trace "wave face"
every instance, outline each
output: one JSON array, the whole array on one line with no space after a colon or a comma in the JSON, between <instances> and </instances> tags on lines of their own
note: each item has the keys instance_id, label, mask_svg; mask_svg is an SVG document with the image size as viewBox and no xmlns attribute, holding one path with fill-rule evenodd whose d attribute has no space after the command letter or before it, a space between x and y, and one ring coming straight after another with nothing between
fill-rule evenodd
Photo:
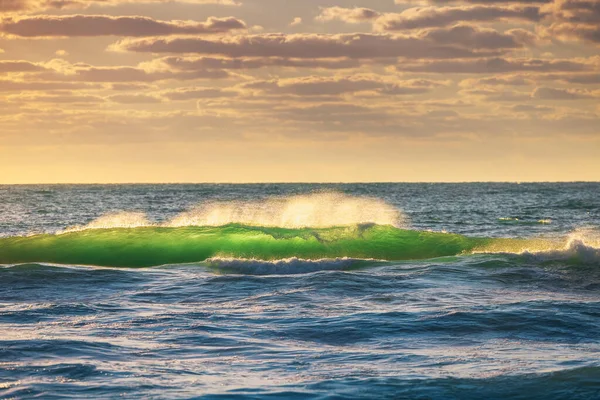
<instances>
[{"instance_id":1,"label":"wave face","mask_svg":"<svg viewBox=\"0 0 600 400\"><path fill-rule=\"evenodd\" d=\"M239 269L240 262L268 262L266 269L275 271L278 266L284 271L291 271L294 265L311 264L306 270L328 269L330 265L350 267L352 260L370 260L393 261L418 260L478 253L505 253L519 255L542 262L564 260L579 263L591 263L600 261L600 250L596 241L586 238L580 233L569 235L565 240L537 239L477 238L455 234L401 229L395 227L367 224L343 227L290 229L286 228L246 226L235 224L218 227L152 227L93 229L71 232L58 235L47 234L24 237L0 238L0 264L12 264L37 262L115 267L148 267L161 265L194 263L206 261L214 265L227 267L234 264L223 260L239 260L233 269Z\"/></svg>"},{"instance_id":2,"label":"wave face","mask_svg":"<svg viewBox=\"0 0 600 400\"><path fill-rule=\"evenodd\" d=\"M316 260L348 257L359 259L400 260L423 259L456 255L490 243L489 239L470 238L460 235L399 229L391 226L369 225L358 225L346 227L293 229L270 227L256 227L232 224L221 227L183 227L179 228L155 227L96 229L73 232L57 235L48 234L25 237L0 238L0 264L10 264L34 262L121 267L141 267L198 262L215 257L225 257L266 260L277 260L293 258Z\"/></svg>"}]
</instances>

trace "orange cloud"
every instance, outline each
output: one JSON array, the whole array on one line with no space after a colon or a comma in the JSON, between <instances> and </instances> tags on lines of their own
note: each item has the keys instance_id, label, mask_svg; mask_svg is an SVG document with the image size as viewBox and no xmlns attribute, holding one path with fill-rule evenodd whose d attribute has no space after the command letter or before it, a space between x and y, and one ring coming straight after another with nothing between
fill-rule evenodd
<instances>
[{"instance_id":1,"label":"orange cloud","mask_svg":"<svg viewBox=\"0 0 600 400\"><path fill-rule=\"evenodd\" d=\"M0 22L0 32L5 34L23 37L63 37L92 36L130 36L139 37L144 36L198 34L212 34L229 32L246 28L246 24L242 21L233 17L222 18L210 17L205 22L183 21L162 21L140 16L128 17L116 17L104 15L70 15L60 16L38 15L28 17L6 18Z\"/></svg>"}]
</instances>

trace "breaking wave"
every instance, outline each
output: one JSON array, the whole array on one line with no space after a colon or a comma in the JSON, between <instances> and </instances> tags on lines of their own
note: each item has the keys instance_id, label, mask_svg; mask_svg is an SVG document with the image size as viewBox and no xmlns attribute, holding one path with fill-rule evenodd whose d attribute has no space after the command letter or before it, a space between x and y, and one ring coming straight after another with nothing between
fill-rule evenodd
<instances>
[{"instance_id":1,"label":"breaking wave","mask_svg":"<svg viewBox=\"0 0 600 400\"><path fill-rule=\"evenodd\" d=\"M600 259L600 235L594 230L580 230L560 239L542 238L524 239L512 238L478 238L443 232L420 231L405 229L406 219L402 213L382 200L328 192L266 199L261 201L214 202L203 204L164 222L151 222L143 212L121 212L105 215L85 225L71 227L55 234L0 238L0 264L45 263L118 267L145 267L176 264L200 263L219 270L291 273L333 269L346 269L364 265L366 260L398 261L427 259L449 256L462 256L476 253L515 254L536 262L566 261L576 263L598 263Z\"/></svg>"},{"instance_id":2,"label":"breaking wave","mask_svg":"<svg viewBox=\"0 0 600 400\"><path fill-rule=\"evenodd\" d=\"M344 266L358 259L395 261L427 259L448 256L456 256L477 253L511 253L542 261L563 260L587 263L600 263L600 248L595 240L591 240L581 233L575 234L566 239L529 239L475 238L456 234L402 229L387 225L363 224L342 227L293 229L274 227L262 227L231 224L217 227L162 227L156 226L129 228L94 229L65 233L60 235L48 234L23 237L0 238L0 264L12 264L36 262L77 265L87 265L121 267L145 267L172 264L196 263L206 261L215 265L238 268L242 263L269 262L269 266L285 268L302 263L315 265L324 270L324 259L335 260L331 265Z\"/></svg>"}]
</instances>

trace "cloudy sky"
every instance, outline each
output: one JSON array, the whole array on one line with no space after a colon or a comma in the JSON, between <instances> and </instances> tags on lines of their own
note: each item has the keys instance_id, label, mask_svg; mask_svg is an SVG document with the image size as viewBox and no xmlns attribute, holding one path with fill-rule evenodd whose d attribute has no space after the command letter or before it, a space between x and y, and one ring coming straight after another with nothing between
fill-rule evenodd
<instances>
[{"instance_id":1,"label":"cloudy sky","mask_svg":"<svg viewBox=\"0 0 600 400\"><path fill-rule=\"evenodd\" d=\"M0 183L51 182L238 182L283 181L467 181L600 180L600 0L179 0L0 0Z\"/></svg>"}]
</instances>

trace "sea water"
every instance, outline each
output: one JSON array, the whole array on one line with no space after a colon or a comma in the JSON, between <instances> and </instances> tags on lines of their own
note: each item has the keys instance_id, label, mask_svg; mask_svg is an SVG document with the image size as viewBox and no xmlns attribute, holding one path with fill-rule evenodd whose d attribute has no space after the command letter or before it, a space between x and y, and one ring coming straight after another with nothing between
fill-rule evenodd
<instances>
[{"instance_id":1,"label":"sea water","mask_svg":"<svg viewBox=\"0 0 600 400\"><path fill-rule=\"evenodd\" d=\"M381 184L127 185L50 185L0 186L0 398L231 398L590 399L600 399L600 183L559 183Z\"/></svg>"}]
</instances>

